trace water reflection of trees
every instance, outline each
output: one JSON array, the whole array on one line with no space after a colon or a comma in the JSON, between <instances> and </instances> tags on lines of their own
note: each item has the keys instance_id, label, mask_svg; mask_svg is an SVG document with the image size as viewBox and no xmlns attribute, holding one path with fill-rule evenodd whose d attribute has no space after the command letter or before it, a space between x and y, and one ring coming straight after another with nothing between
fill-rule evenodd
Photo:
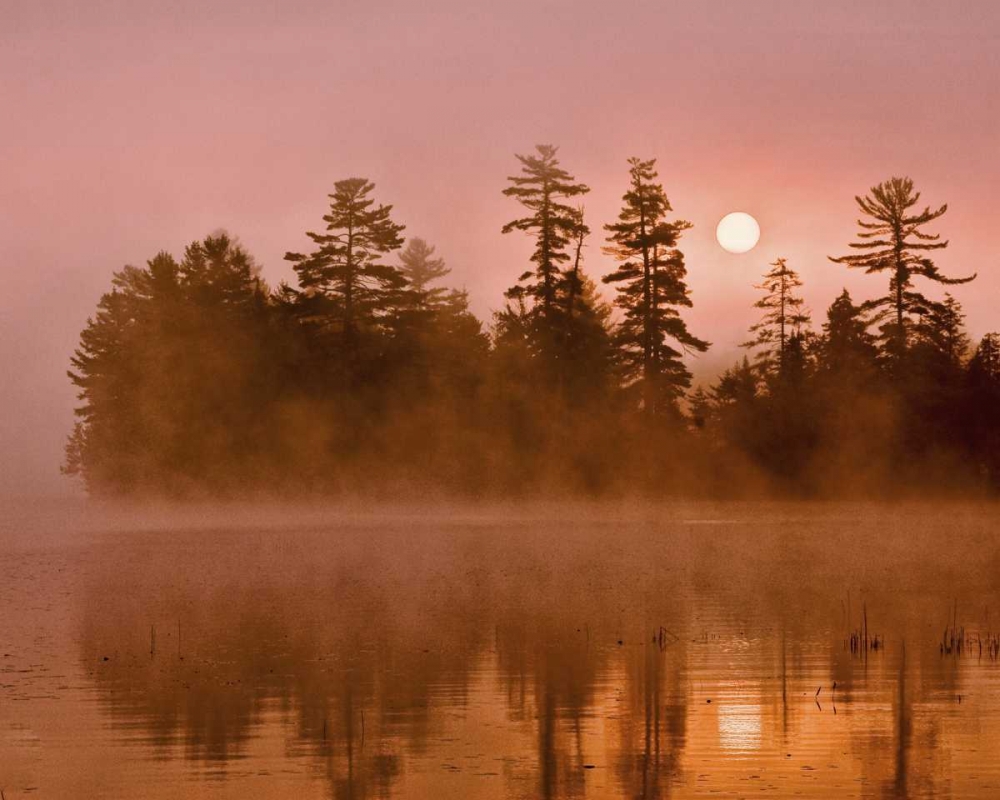
<instances>
[{"instance_id":1,"label":"water reflection of trees","mask_svg":"<svg viewBox=\"0 0 1000 800\"><path fill-rule=\"evenodd\" d=\"M544 536L483 528L442 531L402 526L377 531L289 531L258 535L221 533L110 542L104 560L92 575L83 615L82 658L105 710L125 738L142 738L159 758L183 757L222 774L245 755L261 727L278 721L290 732L288 754L305 758L338 798L390 796L411 760L440 749L449 709L466 709L487 674L493 703L506 721L502 774L507 796L578 797L604 793L663 798L688 779L683 761L693 742L701 751L719 746L719 731L707 722L720 706L694 706L692 671L711 681L728 670L759 677L751 702L760 704L761 741L784 752L817 720L801 698L803 681L825 681L824 713L832 713L831 681L842 710L867 704L893 709L884 724L840 730L864 781L882 786L887 797L934 790L947 766L936 752L937 730L912 726L912 709L942 687L959 687L955 665L922 646L861 661L837 646L849 620L836 583L852 573L883 633L916 640L913 604L929 614L941 592L874 582L860 554L842 554L840 568L821 539L804 544L779 535L763 548L760 541L685 529L625 534L615 528L549 528ZM912 580L930 580L931 569L913 567Z\"/></svg>"}]
</instances>

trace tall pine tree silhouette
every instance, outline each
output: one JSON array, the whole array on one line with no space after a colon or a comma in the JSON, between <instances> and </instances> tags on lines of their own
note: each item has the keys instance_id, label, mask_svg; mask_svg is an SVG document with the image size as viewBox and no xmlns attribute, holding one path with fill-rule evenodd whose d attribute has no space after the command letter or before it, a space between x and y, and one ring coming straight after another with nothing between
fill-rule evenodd
<instances>
[{"instance_id":1,"label":"tall pine tree silhouette","mask_svg":"<svg viewBox=\"0 0 1000 800\"><path fill-rule=\"evenodd\" d=\"M502 191L504 195L515 199L530 213L505 224L501 232L521 231L534 235L535 247L531 257L535 269L523 272L516 285L507 291L506 296L515 302L524 301L531 319L535 351L552 359L560 358L560 346L565 344L564 326L565 312L563 300L565 291L579 285L574 281L567 283L563 265L570 261L571 255L567 251L580 234L582 217L578 209L566 203L567 199L586 194L590 190L559 165L556 146L536 145L536 155L516 155L522 167L521 174L508 177L510 185Z\"/></svg>"},{"instance_id":2,"label":"tall pine tree silhouette","mask_svg":"<svg viewBox=\"0 0 1000 800\"><path fill-rule=\"evenodd\" d=\"M677 247L680 236L691 224L681 220L667 222L665 217L672 209L662 186L656 182L655 158L647 161L632 157L629 161L630 188L623 197L624 203L617 222L603 226L608 233L606 252L619 262L617 269L603 278L604 282L618 285L616 304L624 310L625 316L615 335L629 388L637 390L645 415L652 416L660 412L676 412L676 401L690 385L691 375L681 359L685 351L706 351L710 344L692 335L677 308L691 306L683 254Z\"/></svg>"},{"instance_id":3,"label":"tall pine tree silhouette","mask_svg":"<svg viewBox=\"0 0 1000 800\"><path fill-rule=\"evenodd\" d=\"M971 282L977 275L961 278L949 278L941 274L930 255L934 251L944 249L949 244L937 234L926 233L925 227L939 218L947 211L947 204L932 210L928 205L921 211L914 210L921 199L910 178L894 177L871 188L869 195L854 198L865 219L859 219L858 241L848 245L861 252L830 258L833 262L864 270L869 274L888 272L890 277L887 295L865 303L864 310L876 312L871 321L883 323L880 328L883 350L894 370L907 351L913 327L913 316L923 314L940 305L914 288L914 278L921 277L939 284L961 284Z\"/></svg>"},{"instance_id":4,"label":"tall pine tree silhouette","mask_svg":"<svg viewBox=\"0 0 1000 800\"><path fill-rule=\"evenodd\" d=\"M323 218L326 223L326 233L306 232L317 246L311 254L288 252L284 258L292 262L305 294L325 299L321 312L339 323L344 343L350 354L356 350L359 330L377 325L400 302L400 293L407 284L401 269L382 262L384 256L401 247L403 226L391 221L392 205L376 205L371 195L375 184L364 178L352 178L336 182L328 213Z\"/></svg>"}]
</instances>

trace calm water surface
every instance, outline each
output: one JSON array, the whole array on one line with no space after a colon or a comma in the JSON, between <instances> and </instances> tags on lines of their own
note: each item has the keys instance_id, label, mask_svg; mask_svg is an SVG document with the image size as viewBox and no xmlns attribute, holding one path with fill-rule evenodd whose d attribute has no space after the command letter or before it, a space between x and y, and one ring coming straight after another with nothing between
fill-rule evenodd
<instances>
[{"instance_id":1,"label":"calm water surface","mask_svg":"<svg viewBox=\"0 0 1000 800\"><path fill-rule=\"evenodd\" d=\"M0 784L6 798L302 798L925 797L1000 797L1000 666L990 645L1000 628L1000 510L996 506L736 503L379 513L295 512L268 510L102 513L94 509L50 507L9 511L0 526ZM852 652L848 640L866 621L873 650ZM957 628L963 651L941 652L948 628Z\"/></svg>"}]
</instances>

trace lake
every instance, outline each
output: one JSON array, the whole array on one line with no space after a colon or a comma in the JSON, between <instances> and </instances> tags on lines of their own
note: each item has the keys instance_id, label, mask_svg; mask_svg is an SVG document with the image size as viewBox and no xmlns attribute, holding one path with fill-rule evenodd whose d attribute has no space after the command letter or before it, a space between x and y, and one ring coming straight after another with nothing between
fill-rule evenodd
<instances>
[{"instance_id":1,"label":"lake","mask_svg":"<svg viewBox=\"0 0 1000 800\"><path fill-rule=\"evenodd\" d=\"M1000 506L963 504L784 503L780 502L428 507L111 509L70 503L8 509L0 526L0 782L5 798L460 798L775 797L1000 797Z\"/></svg>"}]
</instances>

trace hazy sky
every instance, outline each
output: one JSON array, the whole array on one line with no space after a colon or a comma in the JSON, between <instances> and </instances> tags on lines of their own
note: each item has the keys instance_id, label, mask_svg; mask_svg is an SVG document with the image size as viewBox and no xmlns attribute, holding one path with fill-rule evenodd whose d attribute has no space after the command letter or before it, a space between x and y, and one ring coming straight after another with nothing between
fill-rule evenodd
<instances>
[{"instance_id":1,"label":"hazy sky","mask_svg":"<svg viewBox=\"0 0 1000 800\"><path fill-rule=\"evenodd\" d=\"M57 470L75 399L65 371L78 334L116 269L182 246L222 226L240 237L273 282L292 274L281 255L306 244L303 230L317 228L335 179L367 175L408 231L436 244L482 316L498 306L531 250L523 236L498 233L518 208L500 193L515 157L540 142L559 144L564 165L593 188L585 203L593 230L615 217L627 179L627 156L654 157L676 213L695 224L684 240L695 307L689 316L693 332L715 343L692 367L706 378L732 361L753 317L754 283L770 261L783 254L806 281L805 295L817 321L844 284L861 300L884 290L881 279L861 276L825 259L844 252L856 226L853 196L894 173L911 175L928 203L950 203L938 229L953 242L938 263L949 274L981 273L975 284L956 288L974 335L1000 329L1000 269L996 254L1000 137L1000 2L765 2L592 2L585 0L514 2L305 2L285 1L0 0L0 370L0 492L66 490ZM759 247L743 256L728 255L714 242L715 223L732 209L754 213L764 231ZM595 275L611 270L593 236L586 266Z\"/></svg>"}]
</instances>

